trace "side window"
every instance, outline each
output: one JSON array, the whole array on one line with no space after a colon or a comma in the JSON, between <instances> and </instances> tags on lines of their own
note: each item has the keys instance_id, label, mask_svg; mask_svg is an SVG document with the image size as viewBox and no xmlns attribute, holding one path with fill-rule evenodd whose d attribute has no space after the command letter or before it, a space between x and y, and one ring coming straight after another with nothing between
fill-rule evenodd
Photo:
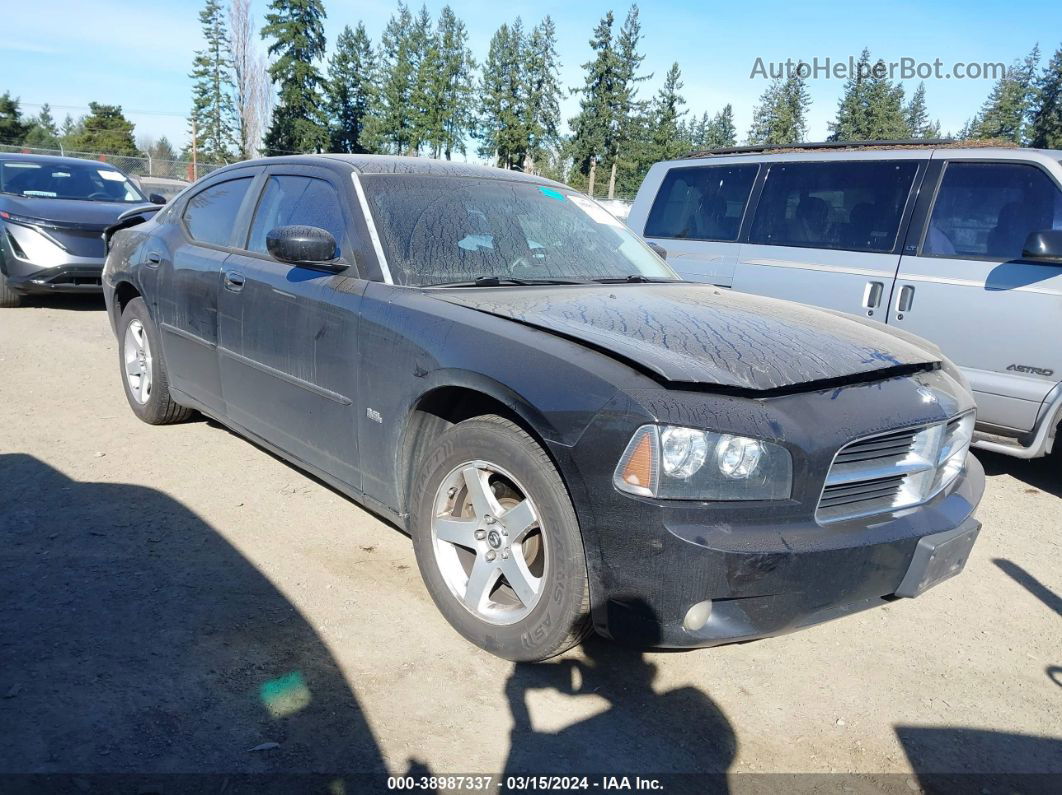
<instances>
[{"instance_id":1,"label":"side window","mask_svg":"<svg viewBox=\"0 0 1062 795\"><path fill-rule=\"evenodd\" d=\"M724 241L735 241L758 168L756 164L743 164L673 169L666 174L647 220L644 233L646 237Z\"/></svg>"},{"instance_id":2,"label":"side window","mask_svg":"<svg viewBox=\"0 0 1062 795\"><path fill-rule=\"evenodd\" d=\"M948 163L935 200L922 251L925 256L950 257L981 257L1004 260L1020 257L1026 237L1032 232L1062 227L1062 192L1044 172L1032 165L1016 163L984 163L952 161Z\"/></svg>"},{"instance_id":3,"label":"side window","mask_svg":"<svg viewBox=\"0 0 1062 795\"><path fill-rule=\"evenodd\" d=\"M255 212L247 248L257 253L267 253L266 239L269 232L276 227L292 225L306 225L319 227L331 232L340 250L344 247L346 228L340 208L340 199L332 185L321 179L297 176L270 176Z\"/></svg>"},{"instance_id":4,"label":"side window","mask_svg":"<svg viewBox=\"0 0 1062 795\"><path fill-rule=\"evenodd\" d=\"M240 207L253 178L248 176L219 183L211 186L190 197L185 206L183 218L190 234L196 241L223 246L229 244Z\"/></svg>"},{"instance_id":5,"label":"side window","mask_svg":"<svg viewBox=\"0 0 1062 795\"><path fill-rule=\"evenodd\" d=\"M893 249L903 213L919 163L912 160L887 161L838 161L807 163L783 163L771 165L757 208L750 235L750 242L761 244L836 249L866 252L887 252Z\"/></svg>"}]
</instances>

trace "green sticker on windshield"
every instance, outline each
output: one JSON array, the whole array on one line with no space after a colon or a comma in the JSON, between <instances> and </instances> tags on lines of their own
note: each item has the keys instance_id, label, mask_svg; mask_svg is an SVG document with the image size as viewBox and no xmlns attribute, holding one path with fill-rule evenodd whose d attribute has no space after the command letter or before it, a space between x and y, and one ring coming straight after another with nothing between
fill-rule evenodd
<instances>
[{"instance_id":1,"label":"green sticker on windshield","mask_svg":"<svg viewBox=\"0 0 1062 795\"><path fill-rule=\"evenodd\" d=\"M564 194L556 190L543 186L539 186L539 189L542 194L550 198L558 200L564 200Z\"/></svg>"}]
</instances>

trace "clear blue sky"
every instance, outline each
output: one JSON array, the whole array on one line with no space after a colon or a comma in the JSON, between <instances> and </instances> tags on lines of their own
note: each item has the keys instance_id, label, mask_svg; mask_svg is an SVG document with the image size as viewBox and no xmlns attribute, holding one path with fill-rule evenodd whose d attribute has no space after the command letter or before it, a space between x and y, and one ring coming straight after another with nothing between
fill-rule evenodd
<instances>
[{"instance_id":1,"label":"clear blue sky","mask_svg":"<svg viewBox=\"0 0 1062 795\"><path fill-rule=\"evenodd\" d=\"M1047 58L1062 42L1062 4L1055 0L1027 0L1021 3L980 0L862 4L847 2L775 2L709 4L688 0L641 3L646 71L655 75L642 86L645 95L655 92L672 61L680 63L689 110L698 113L733 103L740 137L744 135L765 81L748 77L757 57L770 60L855 57L867 45L876 59L928 61L940 58L948 70L953 62L1007 62L1024 56L1037 41ZM183 145L190 97L189 71L194 50L202 44L197 16L201 3L191 0L152 3L141 0L11 0L4 10L5 33L0 44L0 88L20 97L27 113L36 113L41 102L50 102L59 121L67 111L78 116L90 100L120 104L137 124L137 135L165 136ZM500 24L520 15L528 29L547 13L557 22L563 82L568 88L582 84L580 65L590 59L589 36L600 17L611 7L620 24L629 6L598 0L580 2L453 0L450 4L469 27L471 47L478 60L484 59L491 34ZM929 79L927 83L929 110L946 131L958 131L991 89L991 80ZM325 0L329 48L343 25L363 20L375 43L395 6L390 2ZM813 79L809 137L824 139L842 87L841 79ZM252 0L260 27L267 0ZM577 109L577 97L564 100L565 119ZM434 17L444 3L435 0L426 4Z\"/></svg>"}]
</instances>

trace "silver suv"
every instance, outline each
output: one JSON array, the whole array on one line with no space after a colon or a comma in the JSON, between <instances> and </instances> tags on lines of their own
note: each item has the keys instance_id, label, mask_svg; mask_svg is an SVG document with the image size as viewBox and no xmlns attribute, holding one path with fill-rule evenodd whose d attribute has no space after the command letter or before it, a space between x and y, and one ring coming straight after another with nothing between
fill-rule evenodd
<instances>
[{"instance_id":1,"label":"silver suv","mask_svg":"<svg viewBox=\"0 0 1062 795\"><path fill-rule=\"evenodd\" d=\"M855 314L915 333L935 343L964 370L978 403L978 447L1029 459L1050 453L1062 410L1062 151L1000 148L968 148L887 143L862 146L813 145L776 152L761 148L718 151L653 165L631 209L628 224L656 247L666 249L668 261L685 278Z\"/></svg>"}]
</instances>

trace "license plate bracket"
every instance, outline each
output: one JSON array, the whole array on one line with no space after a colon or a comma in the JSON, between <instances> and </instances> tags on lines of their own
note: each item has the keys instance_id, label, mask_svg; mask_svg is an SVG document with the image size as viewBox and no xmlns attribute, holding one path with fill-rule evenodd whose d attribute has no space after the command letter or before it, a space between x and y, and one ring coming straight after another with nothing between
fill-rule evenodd
<instances>
[{"instance_id":1,"label":"license plate bracket","mask_svg":"<svg viewBox=\"0 0 1062 795\"><path fill-rule=\"evenodd\" d=\"M897 597L916 597L932 587L960 573L963 569L981 528L981 523L971 518L958 527L951 530L923 537L919 541L906 573L895 593Z\"/></svg>"}]
</instances>

